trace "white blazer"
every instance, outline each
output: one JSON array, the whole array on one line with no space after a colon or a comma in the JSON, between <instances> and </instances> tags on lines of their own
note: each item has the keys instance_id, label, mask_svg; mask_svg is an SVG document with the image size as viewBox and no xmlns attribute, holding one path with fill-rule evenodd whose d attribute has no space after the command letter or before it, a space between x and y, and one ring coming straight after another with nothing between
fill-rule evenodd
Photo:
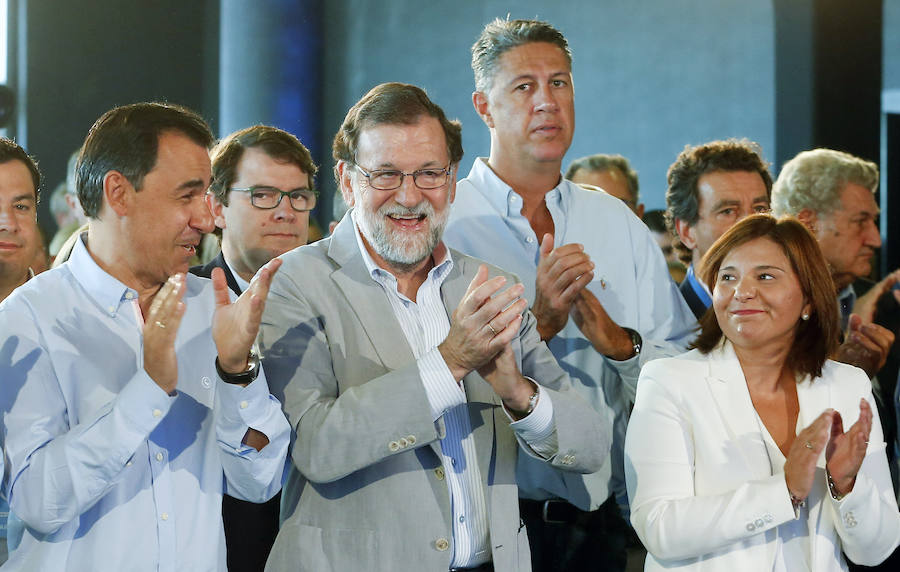
<instances>
[{"instance_id":1,"label":"white blazer","mask_svg":"<svg viewBox=\"0 0 900 572\"><path fill-rule=\"evenodd\" d=\"M740 364L729 341L705 355L695 350L673 358L659 359L647 364L642 371L625 442L625 466L632 524L648 551L645 570L725 570L729 572L772 570L776 554L776 527L794 518L794 512L780 467L773 476L766 447ZM824 454L819 458L815 482L808 498L811 571L848 570L840 551L858 564L873 565L888 557L900 541L900 515L891 485L883 436L868 377L857 368L828 360L820 377L811 382L808 376L797 384L801 418L806 426L830 406L841 413L846 431L858 419L860 397L867 398L875 415L868 450L852 491L838 503L827 492Z\"/></svg>"}]
</instances>

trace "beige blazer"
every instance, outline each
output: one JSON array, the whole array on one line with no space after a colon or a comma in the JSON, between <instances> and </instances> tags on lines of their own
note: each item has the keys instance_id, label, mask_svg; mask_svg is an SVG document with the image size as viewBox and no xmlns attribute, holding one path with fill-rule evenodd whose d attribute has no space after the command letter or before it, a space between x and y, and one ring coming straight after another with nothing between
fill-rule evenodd
<instances>
[{"instance_id":1,"label":"beige blazer","mask_svg":"<svg viewBox=\"0 0 900 572\"><path fill-rule=\"evenodd\" d=\"M772 473L761 430L738 359L728 341L706 356L695 350L677 357L653 361L643 369L626 439L625 464L632 523L649 552L644 570L672 569L698 571L723 570L730 572L771 570L775 559L776 527L795 517L781 468ZM874 565L889 556L900 540L900 516L892 490L883 437L868 378L860 369L828 360L819 379L798 382L801 423L806 426L829 407L841 412L846 431L858 418L860 397L865 397L876 411L867 454L852 492L837 503L827 491L824 452L819 460L816 479L808 500L812 571L847 570L841 551L860 565Z\"/></svg>"},{"instance_id":2,"label":"beige blazer","mask_svg":"<svg viewBox=\"0 0 900 572\"><path fill-rule=\"evenodd\" d=\"M259 337L265 369L273 394L280 397L295 434L289 480L285 486L283 524L272 551L266 570L344 571L448 570L452 553L451 505L440 457L441 422L434 423L414 356L380 286L371 279L360 253L350 217L345 217L333 237L286 253L269 294ZM464 379L478 463L485 486L493 563L497 571L531 570L527 534L519 519L515 470L517 454L528 446L517 441L498 399L484 379L474 373ZM570 381L537 335L533 316L529 312L513 345L522 372L541 383L552 400L559 452L547 461L563 471L593 472L601 466L611 437L606 422L570 389ZM481 262L453 251L454 266L440 290L449 315L458 304ZM491 276L503 272L491 267Z\"/></svg>"}]
</instances>

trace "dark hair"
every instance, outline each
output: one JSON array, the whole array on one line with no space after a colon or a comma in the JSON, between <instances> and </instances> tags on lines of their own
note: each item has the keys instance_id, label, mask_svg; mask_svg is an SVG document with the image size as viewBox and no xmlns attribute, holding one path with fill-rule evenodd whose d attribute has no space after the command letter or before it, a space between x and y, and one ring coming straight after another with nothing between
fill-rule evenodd
<instances>
[{"instance_id":1,"label":"dark hair","mask_svg":"<svg viewBox=\"0 0 900 572\"><path fill-rule=\"evenodd\" d=\"M535 20L512 20L498 18L487 24L471 48L472 56L471 64L474 74L477 91L485 92L489 90L494 77L498 61L505 52L525 44L542 42L554 44L561 49L571 68L572 55L567 41L563 34L547 22Z\"/></svg>"},{"instance_id":2,"label":"dark hair","mask_svg":"<svg viewBox=\"0 0 900 572\"><path fill-rule=\"evenodd\" d=\"M792 347L787 357L786 364L796 374L809 375L813 378L821 376L822 368L828 358L838 348L840 332L839 319L834 286L827 264L815 238L803 224L792 218L777 219L769 214L755 214L747 217L733 226L716 241L703 258L700 269L700 278L713 291L721 265L728 254L739 246L760 238L765 238L780 246L791 264L804 295L811 308L809 319L799 321ZM700 319L701 333L691 346L706 354L719 344L723 335L714 311L710 308Z\"/></svg>"},{"instance_id":3,"label":"dark hair","mask_svg":"<svg viewBox=\"0 0 900 572\"><path fill-rule=\"evenodd\" d=\"M214 137L205 121L196 113L182 106L166 103L139 103L118 107L104 113L92 126L82 147L76 167L76 186L78 197L86 216L90 218L97 218L103 201L103 181L108 171L119 171L138 191L142 188L144 176L156 165L159 137L166 132L177 132L207 149L213 144Z\"/></svg>"},{"instance_id":4,"label":"dark hair","mask_svg":"<svg viewBox=\"0 0 900 572\"><path fill-rule=\"evenodd\" d=\"M212 170L212 182L209 191L224 205L228 206L228 191L237 177L238 165L246 149L257 148L261 150L268 156L277 161L294 165L309 176L311 191L314 187L313 178L318 169L312 159L310 152L294 135L276 127L261 125L255 125L235 132L218 142L211 152Z\"/></svg>"},{"instance_id":5,"label":"dark hair","mask_svg":"<svg viewBox=\"0 0 900 572\"><path fill-rule=\"evenodd\" d=\"M649 229L653 232L670 234L665 221L665 210L657 209L645 212L642 220Z\"/></svg>"},{"instance_id":6,"label":"dark hair","mask_svg":"<svg viewBox=\"0 0 900 572\"><path fill-rule=\"evenodd\" d=\"M757 172L762 179L766 189L767 196L771 198L772 186L773 182L759 145L746 139L730 139L710 142L693 147L688 144L668 169L667 177L668 187L666 194L667 211L666 216L670 231L677 237L674 220L679 219L692 226L699 220L699 203L698 182L701 176L711 172L720 171L733 172L738 171ZM690 250L679 240L675 240L681 261L689 264L692 258Z\"/></svg>"},{"instance_id":7,"label":"dark hair","mask_svg":"<svg viewBox=\"0 0 900 572\"><path fill-rule=\"evenodd\" d=\"M39 202L40 196L40 192L41 174L36 160L32 157L19 145L12 140L4 137L0 137L0 164L4 164L16 160L21 161L29 171L34 185L35 203Z\"/></svg>"},{"instance_id":8,"label":"dark hair","mask_svg":"<svg viewBox=\"0 0 900 572\"><path fill-rule=\"evenodd\" d=\"M442 109L428 98L426 92L417 86L395 82L380 84L372 89L349 110L333 141L333 156L336 162L341 160L355 164L359 136L363 129L381 124L414 124L423 116L433 117L439 121L444 132L451 163L456 164L461 160L463 153L461 134L461 123L457 120L448 120Z\"/></svg>"},{"instance_id":9,"label":"dark hair","mask_svg":"<svg viewBox=\"0 0 900 572\"><path fill-rule=\"evenodd\" d=\"M617 154L597 154L577 159L568 167L564 177L570 180L582 169L591 172L595 172L602 173L616 169L621 172L626 181L631 199L634 203L633 208L639 201L639 183L638 174L631 166L627 158Z\"/></svg>"}]
</instances>

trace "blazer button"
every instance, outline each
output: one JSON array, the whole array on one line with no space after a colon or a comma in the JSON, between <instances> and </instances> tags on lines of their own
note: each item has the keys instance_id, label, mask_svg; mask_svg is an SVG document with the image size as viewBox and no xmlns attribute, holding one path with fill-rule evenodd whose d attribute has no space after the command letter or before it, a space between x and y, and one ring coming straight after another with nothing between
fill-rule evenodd
<instances>
[{"instance_id":1,"label":"blazer button","mask_svg":"<svg viewBox=\"0 0 900 572\"><path fill-rule=\"evenodd\" d=\"M396 441L391 441L388 446L388 447L391 452L395 452L399 450L400 446L398 442Z\"/></svg>"},{"instance_id":2,"label":"blazer button","mask_svg":"<svg viewBox=\"0 0 900 572\"><path fill-rule=\"evenodd\" d=\"M755 531L756 527L753 522L749 522L746 526L746 531L747 529L750 533L751 532Z\"/></svg>"},{"instance_id":3,"label":"blazer button","mask_svg":"<svg viewBox=\"0 0 900 572\"><path fill-rule=\"evenodd\" d=\"M763 519L757 519L755 522L755 526L758 528L762 528L764 525L764 523Z\"/></svg>"},{"instance_id":4,"label":"blazer button","mask_svg":"<svg viewBox=\"0 0 900 572\"><path fill-rule=\"evenodd\" d=\"M416 441L416 437L414 435L410 435L406 437L408 444L411 446L415 445Z\"/></svg>"},{"instance_id":5,"label":"blazer button","mask_svg":"<svg viewBox=\"0 0 900 572\"><path fill-rule=\"evenodd\" d=\"M401 449L402 448L406 448L409 444L407 439L405 438L400 438L398 442Z\"/></svg>"},{"instance_id":6,"label":"blazer button","mask_svg":"<svg viewBox=\"0 0 900 572\"><path fill-rule=\"evenodd\" d=\"M449 543L447 539L443 538L438 538L435 542L435 548L439 551L446 551L449 547Z\"/></svg>"},{"instance_id":7,"label":"blazer button","mask_svg":"<svg viewBox=\"0 0 900 572\"><path fill-rule=\"evenodd\" d=\"M443 480L445 476L444 469L441 467L439 467L434 470L435 477L439 480Z\"/></svg>"}]
</instances>

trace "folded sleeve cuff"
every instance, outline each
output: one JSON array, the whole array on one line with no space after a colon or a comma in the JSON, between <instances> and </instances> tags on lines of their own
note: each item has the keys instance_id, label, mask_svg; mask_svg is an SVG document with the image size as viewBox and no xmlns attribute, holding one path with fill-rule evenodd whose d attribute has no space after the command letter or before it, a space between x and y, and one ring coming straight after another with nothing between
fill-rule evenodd
<instances>
[{"instance_id":1,"label":"folded sleeve cuff","mask_svg":"<svg viewBox=\"0 0 900 572\"><path fill-rule=\"evenodd\" d=\"M434 348L417 360L417 365L431 410L432 420L435 421L442 416L444 412L465 402L465 394L454 378L438 349Z\"/></svg>"},{"instance_id":2,"label":"folded sleeve cuff","mask_svg":"<svg viewBox=\"0 0 900 572\"><path fill-rule=\"evenodd\" d=\"M513 421L510 426L520 438L526 442L534 451L543 457L548 458L557 452L557 442L554 422L552 401L548 392L544 391L542 387L535 382L538 389L538 401L533 411L528 415L517 421ZM504 411L508 417L512 418L504 406Z\"/></svg>"}]
</instances>

